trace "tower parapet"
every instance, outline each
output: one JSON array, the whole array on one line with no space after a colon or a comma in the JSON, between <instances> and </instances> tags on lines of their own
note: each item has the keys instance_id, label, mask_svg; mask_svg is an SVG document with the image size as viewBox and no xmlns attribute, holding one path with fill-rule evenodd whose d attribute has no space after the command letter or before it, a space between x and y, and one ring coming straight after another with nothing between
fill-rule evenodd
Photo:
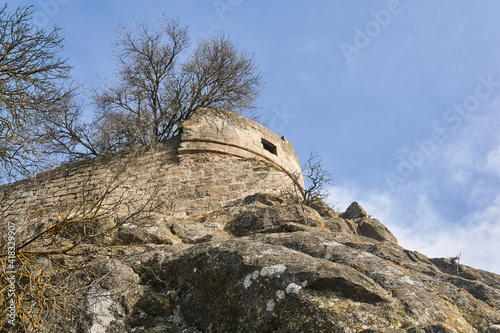
<instances>
[{"instance_id":1,"label":"tower parapet","mask_svg":"<svg viewBox=\"0 0 500 333\"><path fill-rule=\"evenodd\" d=\"M231 112L204 108L201 112L180 124L181 132L181 144L178 151L180 155L202 152L220 153L247 158L256 158L271 162L297 181L297 185L304 189L304 184L300 164L292 145L284 136L280 136L264 126L254 121Z\"/></svg>"}]
</instances>

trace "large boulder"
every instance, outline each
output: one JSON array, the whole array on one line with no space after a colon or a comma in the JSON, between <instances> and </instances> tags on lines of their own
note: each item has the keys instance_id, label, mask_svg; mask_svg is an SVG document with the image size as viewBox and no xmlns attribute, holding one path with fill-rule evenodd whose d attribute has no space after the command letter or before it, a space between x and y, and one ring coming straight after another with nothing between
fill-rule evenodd
<instances>
[{"instance_id":1,"label":"large boulder","mask_svg":"<svg viewBox=\"0 0 500 333\"><path fill-rule=\"evenodd\" d=\"M121 224L117 229L114 239L112 241L112 245L120 245L143 244L149 243L162 244L177 244L181 243L181 239L173 234L170 228L163 223L153 222L146 223L142 221L139 223L130 222Z\"/></svg>"},{"instance_id":2,"label":"large boulder","mask_svg":"<svg viewBox=\"0 0 500 333\"><path fill-rule=\"evenodd\" d=\"M357 225L357 232L359 235L375 239L379 241L385 241L397 244L397 240L395 236L390 232L388 228L384 226L381 222L376 219L368 218L360 218L355 220L355 222Z\"/></svg>"},{"instance_id":3,"label":"large boulder","mask_svg":"<svg viewBox=\"0 0 500 333\"><path fill-rule=\"evenodd\" d=\"M352 221L347 219L337 218L330 218L326 217L328 218L324 218L325 227L331 231L334 232L350 234L357 234L357 225Z\"/></svg>"},{"instance_id":4,"label":"large boulder","mask_svg":"<svg viewBox=\"0 0 500 333\"><path fill-rule=\"evenodd\" d=\"M213 224L207 223L194 222L186 220L181 220L175 222L171 228L173 233L178 237L185 243L192 244L215 240L224 240L230 237L228 233L221 229L220 225L216 223Z\"/></svg>"},{"instance_id":5,"label":"large boulder","mask_svg":"<svg viewBox=\"0 0 500 333\"><path fill-rule=\"evenodd\" d=\"M289 205L287 206L273 206L253 209L245 212L225 225L225 229L237 236L242 236L257 233L283 232L290 231L302 230L306 227L311 227L324 229L324 221L317 211L305 205Z\"/></svg>"},{"instance_id":6,"label":"large boulder","mask_svg":"<svg viewBox=\"0 0 500 333\"><path fill-rule=\"evenodd\" d=\"M186 329L190 327L203 331L234 332L296 332L303 331L316 332L327 331L337 324L346 323L347 310L336 313L329 310L339 300L345 300L346 304L367 309L384 306L392 301L391 295L370 278L351 267L308 255L283 246L264 243L248 238L240 238L219 243L206 243L195 246L173 258L168 258L161 262L153 261L144 264L151 269L151 273L143 275L143 282L156 281L155 291L169 294L167 318L173 318L173 314L178 311L178 323L171 319L170 325ZM136 317L130 318L138 326L147 324L140 320L140 311L136 311ZM155 306L143 298L141 307L147 308ZM348 320L355 322L356 314L350 314Z\"/></svg>"},{"instance_id":7,"label":"large boulder","mask_svg":"<svg viewBox=\"0 0 500 333\"><path fill-rule=\"evenodd\" d=\"M366 211L356 202L353 202L346 210L345 212L340 214L340 217L344 219L353 219L366 217L367 215Z\"/></svg>"}]
</instances>

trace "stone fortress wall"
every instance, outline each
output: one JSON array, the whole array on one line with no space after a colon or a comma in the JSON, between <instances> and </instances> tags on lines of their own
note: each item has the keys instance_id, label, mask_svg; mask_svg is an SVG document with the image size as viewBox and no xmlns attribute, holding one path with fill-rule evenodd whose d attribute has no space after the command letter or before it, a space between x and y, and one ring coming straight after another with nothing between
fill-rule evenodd
<instances>
[{"instance_id":1,"label":"stone fortress wall","mask_svg":"<svg viewBox=\"0 0 500 333\"><path fill-rule=\"evenodd\" d=\"M143 148L128 152L111 154L64 165L39 175L33 180L24 180L11 184L0 186L0 218L22 219L30 215L39 215L60 213L75 203L96 201L106 191L110 192L108 200L126 198L128 209L133 210L157 192L154 200L162 202L161 214L169 216L182 216L217 209L230 202L258 192L277 193L292 191L301 194L304 186L299 162L291 144L286 140L258 123L233 113L206 109L179 125L182 133L153 148Z\"/></svg>"}]
</instances>

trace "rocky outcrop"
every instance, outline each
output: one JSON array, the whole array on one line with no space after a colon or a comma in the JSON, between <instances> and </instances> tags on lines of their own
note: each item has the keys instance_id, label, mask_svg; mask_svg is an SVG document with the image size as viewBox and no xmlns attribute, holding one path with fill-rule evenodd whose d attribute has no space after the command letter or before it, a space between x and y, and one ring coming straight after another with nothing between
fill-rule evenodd
<instances>
[{"instance_id":1,"label":"rocky outcrop","mask_svg":"<svg viewBox=\"0 0 500 333\"><path fill-rule=\"evenodd\" d=\"M381 241L387 241L392 243L397 244L397 239L381 222L376 219L368 218L359 218L355 220L357 227L357 234Z\"/></svg>"},{"instance_id":2,"label":"rocky outcrop","mask_svg":"<svg viewBox=\"0 0 500 333\"><path fill-rule=\"evenodd\" d=\"M366 215L359 204L346 212L338 214L324 208L316 210L283 196L256 194L214 211L163 222L163 229L153 224L144 229L125 226L109 242L106 253L101 253L93 259L91 266L100 268L102 278L93 281L86 297L84 311L79 317L61 324L65 332L372 332L496 332L500 324L500 276L468 267L446 259L431 259L417 252L407 250L398 245L396 239L382 223ZM142 230L134 236L133 229Z\"/></svg>"},{"instance_id":3,"label":"rocky outcrop","mask_svg":"<svg viewBox=\"0 0 500 333\"><path fill-rule=\"evenodd\" d=\"M367 215L366 211L356 202L353 202L346 210L344 213L340 214L340 217L346 219L353 219L366 217Z\"/></svg>"},{"instance_id":4,"label":"rocky outcrop","mask_svg":"<svg viewBox=\"0 0 500 333\"><path fill-rule=\"evenodd\" d=\"M306 227L324 229L324 222L322 218L316 211L309 207L302 205L289 205L287 206L274 206L262 208L256 208L248 210L235 218L226 224L224 229L237 236L243 236L258 233L265 233L288 232L309 229Z\"/></svg>"}]
</instances>

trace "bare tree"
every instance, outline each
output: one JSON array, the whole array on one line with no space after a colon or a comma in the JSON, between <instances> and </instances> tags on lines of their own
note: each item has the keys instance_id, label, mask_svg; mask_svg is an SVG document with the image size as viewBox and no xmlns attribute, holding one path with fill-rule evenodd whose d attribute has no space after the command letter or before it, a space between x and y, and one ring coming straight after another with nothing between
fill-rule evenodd
<instances>
[{"instance_id":1,"label":"bare tree","mask_svg":"<svg viewBox=\"0 0 500 333\"><path fill-rule=\"evenodd\" d=\"M240 111L252 108L258 95L261 79L253 55L241 50L222 33L210 39L201 41L191 54L187 54L191 45L187 27L182 27L177 20L165 18L161 28L157 30L145 20L134 31L124 26L120 27L114 52L118 65L116 84L106 84L96 96L96 101L99 108L100 123L107 131L100 131L107 134L102 139L107 142L108 147L119 147L123 145L146 145L162 141L175 134L179 122L188 118L200 108L209 107Z\"/></svg>"},{"instance_id":2,"label":"bare tree","mask_svg":"<svg viewBox=\"0 0 500 333\"><path fill-rule=\"evenodd\" d=\"M80 122L75 108L66 108L66 115L51 120L48 150L77 157L118 151L132 147L155 144L175 135L178 131L177 125L204 107L229 110L241 113L253 110L259 95L262 78L253 55L239 48L225 34L218 34L212 38L200 41L195 49L191 49L188 28L181 26L177 20L165 18L161 26L157 28L145 20L139 23L134 30L122 25L118 30L118 38L114 45L114 55L117 63L116 78L110 83L102 82L102 86L94 92L94 104L97 109L92 123L84 124Z\"/></svg>"},{"instance_id":3,"label":"bare tree","mask_svg":"<svg viewBox=\"0 0 500 333\"><path fill-rule=\"evenodd\" d=\"M75 87L70 90L55 103L50 106L49 112L45 112L41 117L39 124L34 129L40 146L39 150L43 156L49 157L51 162L56 162L61 159L80 159L88 157L89 155L96 156L103 152L109 151L106 147L102 147L103 140L96 139L104 134L99 134L96 124L98 119L88 123L82 121L83 116L86 106L82 100L78 98L80 87ZM101 126L99 129L104 130Z\"/></svg>"},{"instance_id":4,"label":"bare tree","mask_svg":"<svg viewBox=\"0 0 500 333\"><path fill-rule=\"evenodd\" d=\"M55 28L50 32L37 29L31 21L32 7L19 7L11 13L5 4L0 10L0 178L20 173L25 174L37 163L37 144L32 129L38 125L40 117L65 94L60 81L69 78L69 68L65 59L61 58L58 54L62 48L63 39L59 36L59 29Z\"/></svg>"},{"instance_id":5,"label":"bare tree","mask_svg":"<svg viewBox=\"0 0 500 333\"><path fill-rule=\"evenodd\" d=\"M32 7L20 7L11 13L5 4L0 10L0 177L28 174L42 169L41 156L54 163L60 162L61 158L81 158L119 151L133 147L155 144L171 137L179 131L178 124L204 107L229 110L241 113L253 111L259 96L262 79L254 55L240 48L221 32L210 39L201 40L195 48L191 48L188 27L181 26L177 20L165 18L159 29L146 21L140 22L134 30L122 25L118 31L118 38L114 47L114 53L117 64L116 79L111 83L103 82L101 87L95 91L91 103L79 102L78 92L80 88L68 83L70 66L57 54L62 50L62 41L57 27L49 33L38 29L31 23ZM92 121L83 121L83 113L89 111L89 104L95 105Z\"/></svg>"},{"instance_id":6,"label":"bare tree","mask_svg":"<svg viewBox=\"0 0 500 333\"><path fill-rule=\"evenodd\" d=\"M306 185L304 198L305 203L309 204L319 200L324 201L328 196L328 190L324 188L328 185L333 185L333 181L329 172L324 167L321 159L315 152L311 152L309 158L306 162L302 167L303 174Z\"/></svg>"}]
</instances>

